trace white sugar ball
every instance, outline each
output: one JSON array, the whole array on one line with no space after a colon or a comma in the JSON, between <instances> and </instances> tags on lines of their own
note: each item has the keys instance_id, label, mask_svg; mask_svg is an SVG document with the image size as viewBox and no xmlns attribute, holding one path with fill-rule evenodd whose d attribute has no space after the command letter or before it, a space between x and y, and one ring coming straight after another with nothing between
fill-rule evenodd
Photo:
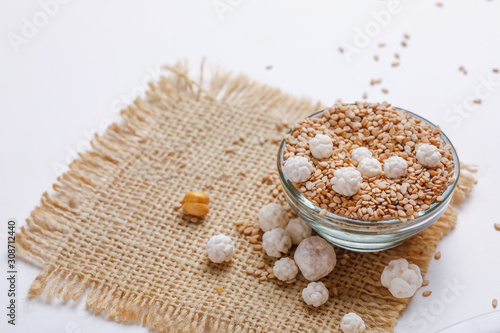
<instances>
[{"instance_id":1,"label":"white sugar ball","mask_svg":"<svg viewBox=\"0 0 500 333\"><path fill-rule=\"evenodd\" d=\"M360 333L364 332L366 328L363 320L360 316L355 313L351 312L343 316L341 323L341 328L343 333Z\"/></svg>"},{"instance_id":2,"label":"white sugar ball","mask_svg":"<svg viewBox=\"0 0 500 333\"><path fill-rule=\"evenodd\" d=\"M285 229L285 230L291 239L292 243L297 245L303 240L311 236L312 234L312 229L303 219L299 218L295 218L290 220L288 224Z\"/></svg>"},{"instance_id":3,"label":"white sugar ball","mask_svg":"<svg viewBox=\"0 0 500 333\"><path fill-rule=\"evenodd\" d=\"M333 153L333 145L332 140L329 136L321 134L317 134L313 139L309 140L309 148L312 155L317 159L321 159L330 157Z\"/></svg>"},{"instance_id":4,"label":"white sugar ball","mask_svg":"<svg viewBox=\"0 0 500 333\"><path fill-rule=\"evenodd\" d=\"M282 281L287 281L292 279L295 278L298 273L298 268L293 259L289 258L282 258L275 262L273 269L273 273L276 277L277 278Z\"/></svg>"},{"instance_id":5,"label":"white sugar ball","mask_svg":"<svg viewBox=\"0 0 500 333\"><path fill-rule=\"evenodd\" d=\"M234 254L235 250L235 246L231 238L225 235L220 234L215 236L211 237L207 243L206 248L207 253L210 260L215 263L220 263L230 261L230 260Z\"/></svg>"},{"instance_id":6,"label":"white sugar ball","mask_svg":"<svg viewBox=\"0 0 500 333\"><path fill-rule=\"evenodd\" d=\"M365 158L358 164L357 168L360 173L364 176L369 177L373 177L378 175L382 172L382 168L381 164L377 159L373 158Z\"/></svg>"},{"instance_id":7,"label":"white sugar ball","mask_svg":"<svg viewBox=\"0 0 500 333\"><path fill-rule=\"evenodd\" d=\"M264 232L262 246L265 251L269 256L274 257L280 257L281 253L285 253L289 250L292 245L291 239L287 234L285 230L281 228L277 228L270 231Z\"/></svg>"},{"instance_id":8,"label":"white sugar ball","mask_svg":"<svg viewBox=\"0 0 500 333\"><path fill-rule=\"evenodd\" d=\"M396 259L398 260L393 260L385 267L381 277L381 282L384 287L388 288L392 295L397 298L407 298L413 296L417 290L422 286L422 278L420 270L418 266L414 264L409 264L406 259Z\"/></svg>"},{"instance_id":9,"label":"white sugar ball","mask_svg":"<svg viewBox=\"0 0 500 333\"><path fill-rule=\"evenodd\" d=\"M356 160L359 164L363 159L372 157L372 153L368 148L364 147L360 147L355 149L351 152L351 159Z\"/></svg>"},{"instance_id":10,"label":"white sugar ball","mask_svg":"<svg viewBox=\"0 0 500 333\"><path fill-rule=\"evenodd\" d=\"M335 251L331 244L319 236L312 236L302 241L297 248L294 255L294 259L304 277L310 281L315 281L329 274L334 268L336 264L336 256Z\"/></svg>"},{"instance_id":11,"label":"white sugar ball","mask_svg":"<svg viewBox=\"0 0 500 333\"><path fill-rule=\"evenodd\" d=\"M286 160L283 167L283 171L286 177L292 181L292 182L299 183L307 181L311 177L311 173L314 169L313 165L309 161L308 159L302 156L296 156L290 158Z\"/></svg>"},{"instance_id":12,"label":"white sugar ball","mask_svg":"<svg viewBox=\"0 0 500 333\"><path fill-rule=\"evenodd\" d=\"M284 207L278 204L274 203L269 204L265 205L260 209L259 214L259 222L260 228L265 232L277 228L285 228L287 225L287 213Z\"/></svg>"},{"instance_id":13,"label":"white sugar ball","mask_svg":"<svg viewBox=\"0 0 500 333\"><path fill-rule=\"evenodd\" d=\"M351 196L357 193L361 187L362 179L361 173L352 167L343 167L334 171L334 176L331 180L332 187L334 191L342 195L347 196Z\"/></svg>"},{"instance_id":14,"label":"white sugar ball","mask_svg":"<svg viewBox=\"0 0 500 333\"><path fill-rule=\"evenodd\" d=\"M422 144L416 148L416 156L418 163L426 167L432 168L438 166L440 162L441 158L441 154L438 150L438 148L433 145L427 144Z\"/></svg>"},{"instance_id":15,"label":"white sugar ball","mask_svg":"<svg viewBox=\"0 0 500 333\"><path fill-rule=\"evenodd\" d=\"M384 171L387 178L394 178L392 179L400 178L406 175L407 171L408 164L407 163L403 158L397 156L393 156L385 160L384 165Z\"/></svg>"},{"instance_id":16,"label":"white sugar ball","mask_svg":"<svg viewBox=\"0 0 500 333\"><path fill-rule=\"evenodd\" d=\"M324 304L328 300L329 294L328 290L322 282L310 282L307 287L302 290L302 296L306 304L314 306L314 307L318 307Z\"/></svg>"}]
</instances>

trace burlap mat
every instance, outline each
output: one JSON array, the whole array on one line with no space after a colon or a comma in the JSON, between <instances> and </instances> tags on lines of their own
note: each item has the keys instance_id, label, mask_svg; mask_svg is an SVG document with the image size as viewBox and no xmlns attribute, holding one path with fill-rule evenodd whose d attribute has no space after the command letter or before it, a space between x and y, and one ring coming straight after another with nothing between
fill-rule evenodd
<instances>
[{"instance_id":1,"label":"burlap mat","mask_svg":"<svg viewBox=\"0 0 500 333\"><path fill-rule=\"evenodd\" d=\"M321 104L284 94L280 90L258 84L243 76L235 76L217 71L208 82L193 81L187 77L186 66L178 65L150 89L145 99L139 99L122 112L123 123L110 126L104 135L93 139L93 150L80 155L54 186L55 194L43 194L40 206L35 208L17 237L17 243L21 252L43 264L44 269L32 284L28 294L76 300L88 289L86 303L89 309L117 321L139 323L155 331L203 332L206 327L212 332L338 332L341 317L352 310L364 317L369 332L390 332L409 300L395 300L379 282L384 265L391 259L404 257L419 265L424 273L439 240L455 223L457 214L452 208L434 225L397 248L377 254L349 253L350 260L344 265L339 264L325 281L336 287L340 294L318 309L310 309L301 301L301 292L307 283L301 276L292 286L280 287L273 281L261 282L245 273L247 266L268 258L260 251L254 251L246 238L239 234L234 224L238 221L256 222L260 207L274 200L269 185L262 185L261 178L274 169L278 142L286 131L283 122L292 122L321 108ZM187 191L200 190L210 194L210 213L198 223L189 222L187 217L174 207ZM210 264L206 257L205 246L209 237L219 233L230 235L238 249L231 263L224 265ZM472 180L467 178L458 191L461 196L472 187ZM338 258L348 251L338 250ZM242 136L245 141L234 144Z\"/></svg>"}]
</instances>

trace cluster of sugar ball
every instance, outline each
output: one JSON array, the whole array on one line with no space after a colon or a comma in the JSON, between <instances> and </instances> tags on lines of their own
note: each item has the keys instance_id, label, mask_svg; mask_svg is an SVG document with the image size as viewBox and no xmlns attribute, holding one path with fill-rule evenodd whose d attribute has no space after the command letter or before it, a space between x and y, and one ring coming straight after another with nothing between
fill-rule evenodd
<instances>
[{"instance_id":1,"label":"cluster of sugar ball","mask_svg":"<svg viewBox=\"0 0 500 333\"><path fill-rule=\"evenodd\" d=\"M424 144L421 145L416 148L416 157L418 162L424 166L432 168L438 166L442 157L440 152L438 150L434 145Z\"/></svg>"},{"instance_id":2,"label":"cluster of sugar ball","mask_svg":"<svg viewBox=\"0 0 500 333\"><path fill-rule=\"evenodd\" d=\"M293 258L284 257L276 261L273 268L273 272L276 278L281 281L288 281L294 279L300 270L305 278L310 281L316 281L327 275L334 269L336 262L336 255L333 246L322 238L317 236L312 236L312 229L305 221L300 218L295 218L287 222L287 214L283 207L274 203L263 206L259 213L259 225L265 232L263 236L262 248L268 256L279 258L288 252L293 244L298 245ZM328 298L328 291L321 282L318 284L313 284L304 290L303 297L307 304L318 306L324 303Z\"/></svg>"},{"instance_id":3,"label":"cluster of sugar ball","mask_svg":"<svg viewBox=\"0 0 500 333\"><path fill-rule=\"evenodd\" d=\"M223 234L219 234L210 238L206 246L206 250L209 258L212 262L217 263L227 262L231 259L234 254L235 250L235 246L231 238Z\"/></svg>"},{"instance_id":4,"label":"cluster of sugar ball","mask_svg":"<svg viewBox=\"0 0 500 333\"><path fill-rule=\"evenodd\" d=\"M318 307L322 305L327 301L329 296L329 292L324 283L320 282L311 282L302 292L302 296L306 304L311 305L315 307Z\"/></svg>"},{"instance_id":5,"label":"cluster of sugar ball","mask_svg":"<svg viewBox=\"0 0 500 333\"><path fill-rule=\"evenodd\" d=\"M311 153L315 158L320 159L326 158L330 157L333 153L333 144L332 140L329 136L321 134L317 134L314 138L309 141L309 146Z\"/></svg>"},{"instance_id":6,"label":"cluster of sugar ball","mask_svg":"<svg viewBox=\"0 0 500 333\"><path fill-rule=\"evenodd\" d=\"M394 297L399 298L407 298L413 296L417 290L422 286L422 278L420 268L414 264L409 264L406 259L396 259L398 260L393 260L385 267L381 277L381 282L383 286L387 288Z\"/></svg>"},{"instance_id":7,"label":"cluster of sugar ball","mask_svg":"<svg viewBox=\"0 0 500 333\"><path fill-rule=\"evenodd\" d=\"M297 245L307 238L311 237L312 233L312 229L305 221L300 218L291 219L285 229L287 233L290 237L292 244Z\"/></svg>"},{"instance_id":8,"label":"cluster of sugar ball","mask_svg":"<svg viewBox=\"0 0 500 333\"><path fill-rule=\"evenodd\" d=\"M283 170L286 176L293 182L299 183L307 181L311 176L311 172L315 169L311 163L307 158L301 156L297 156L287 159L283 167Z\"/></svg>"},{"instance_id":9,"label":"cluster of sugar ball","mask_svg":"<svg viewBox=\"0 0 500 333\"><path fill-rule=\"evenodd\" d=\"M273 272L276 277L277 278L282 281L287 281L293 279L298 273L298 268L293 259L289 258L282 258L275 262L273 269Z\"/></svg>"},{"instance_id":10,"label":"cluster of sugar ball","mask_svg":"<svg viewBox=\"0 0 500 333\"><path fill-rule=\"evenodd\" d=\"M338 193L345 196L351 196L357 193L361 187L362 179L361 173L352 167L343 167L334 171L334 176L331 181L333 190Z\"/></svg>"},{"instance_id":11,"label":"cluster of sugar ball","mask_svg":"<svg viewBox=\"0 0 500 333\"><path fill-rule=\"evenodd\" d=\"M263 248L268 256L275 257L281 257L281 253L285 253L289 250L292 245L291 239L290 238L284 229L280 228L276 228L271 230L264 233L263 238L262 244Z\"/></svg>"},{"instance_id":12,"label":"cluster of sugar ball","mask_svg":"<svg viewBox=\"0 0 500 333\"><path fill-rule=\"evenodd\" d=\"M343 316L341 323L341 328L343 333L360 333L364 332L366 328L363 320L360 316L355 313L351 312Z\"/></svg>"}]
</instances>

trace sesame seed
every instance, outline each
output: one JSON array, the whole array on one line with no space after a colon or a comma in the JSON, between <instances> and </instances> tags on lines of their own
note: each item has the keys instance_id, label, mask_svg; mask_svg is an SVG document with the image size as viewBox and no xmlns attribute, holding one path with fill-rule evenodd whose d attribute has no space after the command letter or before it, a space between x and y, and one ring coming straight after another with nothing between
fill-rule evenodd
<instances>
[{"instance_id":1,"label":"sesame seed","mask_svg":"<svg viewBox=\"0 0 500 333\"><path fill-rule=\"evenodd\" d=\"M431 295L432 293L432 291L424 291L422 294L423 297L427 297Z\"/></svg>"},{"instance_id":2,"label":"sesame seed","mask_svg":"<svg viewBox=\"0 0 500 333\"><path fill-rule=\"evenodd\" d=\"M500 223L494 223L494 228L498 231L500 231Z\"/></svg>"},{"instance_id":3,"label":"sesame seed","mask_svg":"<svg viewBox=\"0 0 500 333\"><path fill-rule=\"evenodd\" d=\"M261 250L262 250L262 245L258 244L256 245L254 245L254 250L258 251Z\"/></svg>"},{"instance_id":4,"label":"sesame seed","mask_svg":"<svg viewBox=\"0 0 500 333\"><path fill-rule=\"evenodd\" d=\"M429 280L425 280L422 282L422 286L426 286L429 285Z\"/></svg>"},{"instance_id":5,"label":"sesame seed","mask_svg":"<svg viewBox=\"0 0 500 333\"><path fill-rule=\"evenodd\" d=\"M264 262L260 262L257 266L258 269L263 269L265 267L265 263Z\"/></svg>"},{"instance_id":6,"label":"sesame seed","mask_svg":"<svg viewBox=\"0 0 500 333\"><path fill-rule=\"evenodd\" d=\"M438 260L441 258L441 253L439 250L434 256L435 259Z\"/></svg>"},{"instance_id":7,"label":"sesame seed","mask_svg":"<svg viewBox=\"0 0 500 333\"><path fill-rule=\"evenodd\" d=\"M496 308L498 304L498 303L497 299L493 299L492 302L493 309L494 308Z\"/></svg>"}]
</instances>

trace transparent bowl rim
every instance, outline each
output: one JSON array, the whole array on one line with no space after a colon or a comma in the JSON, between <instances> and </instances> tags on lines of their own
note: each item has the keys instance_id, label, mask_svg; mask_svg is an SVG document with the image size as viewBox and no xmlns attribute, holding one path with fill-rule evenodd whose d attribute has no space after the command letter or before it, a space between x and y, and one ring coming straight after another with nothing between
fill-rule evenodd
<instances>
[{"instance_id":1,"label":"transparent bowl rim","mask_svg":"<svg viewBox=\"0 0 500 333\"><path fill-rule=\"evenodd\" d=\"M419 216L412 221L403 222L398 218L376 219L364 220L351 218L333 213L329 211L321 217L326 222L340 222L344 224L359 227L374 227L379 225L386 227L393 225L403 225L406 227L422 223L426 221L426 215L430 215L441 208L441 206L448 203L458 183L460 175L460 162L453 144L443 131L440 132L445 144L449 144L454 164L454 173L455 181L449 184L442 194L443 200L439 202L435 200L428 209L421 211ZM282 170L282 166L284 161L283 152L287 142L284 138L280 144L277 159L277 166L281 184L291 193L293 197L288 199L298 201L299 205L303 206L317 214L323 209L305 197L284 174ZM412 116L429 124L433 128L437 127L434 123L421 116L402 108L394 106L395 109L406 112ZM305 118L314 118L322 114L327 109L323 109ZM288 134L292 133L291 129Z\"/></svg>"}]
</instances>

